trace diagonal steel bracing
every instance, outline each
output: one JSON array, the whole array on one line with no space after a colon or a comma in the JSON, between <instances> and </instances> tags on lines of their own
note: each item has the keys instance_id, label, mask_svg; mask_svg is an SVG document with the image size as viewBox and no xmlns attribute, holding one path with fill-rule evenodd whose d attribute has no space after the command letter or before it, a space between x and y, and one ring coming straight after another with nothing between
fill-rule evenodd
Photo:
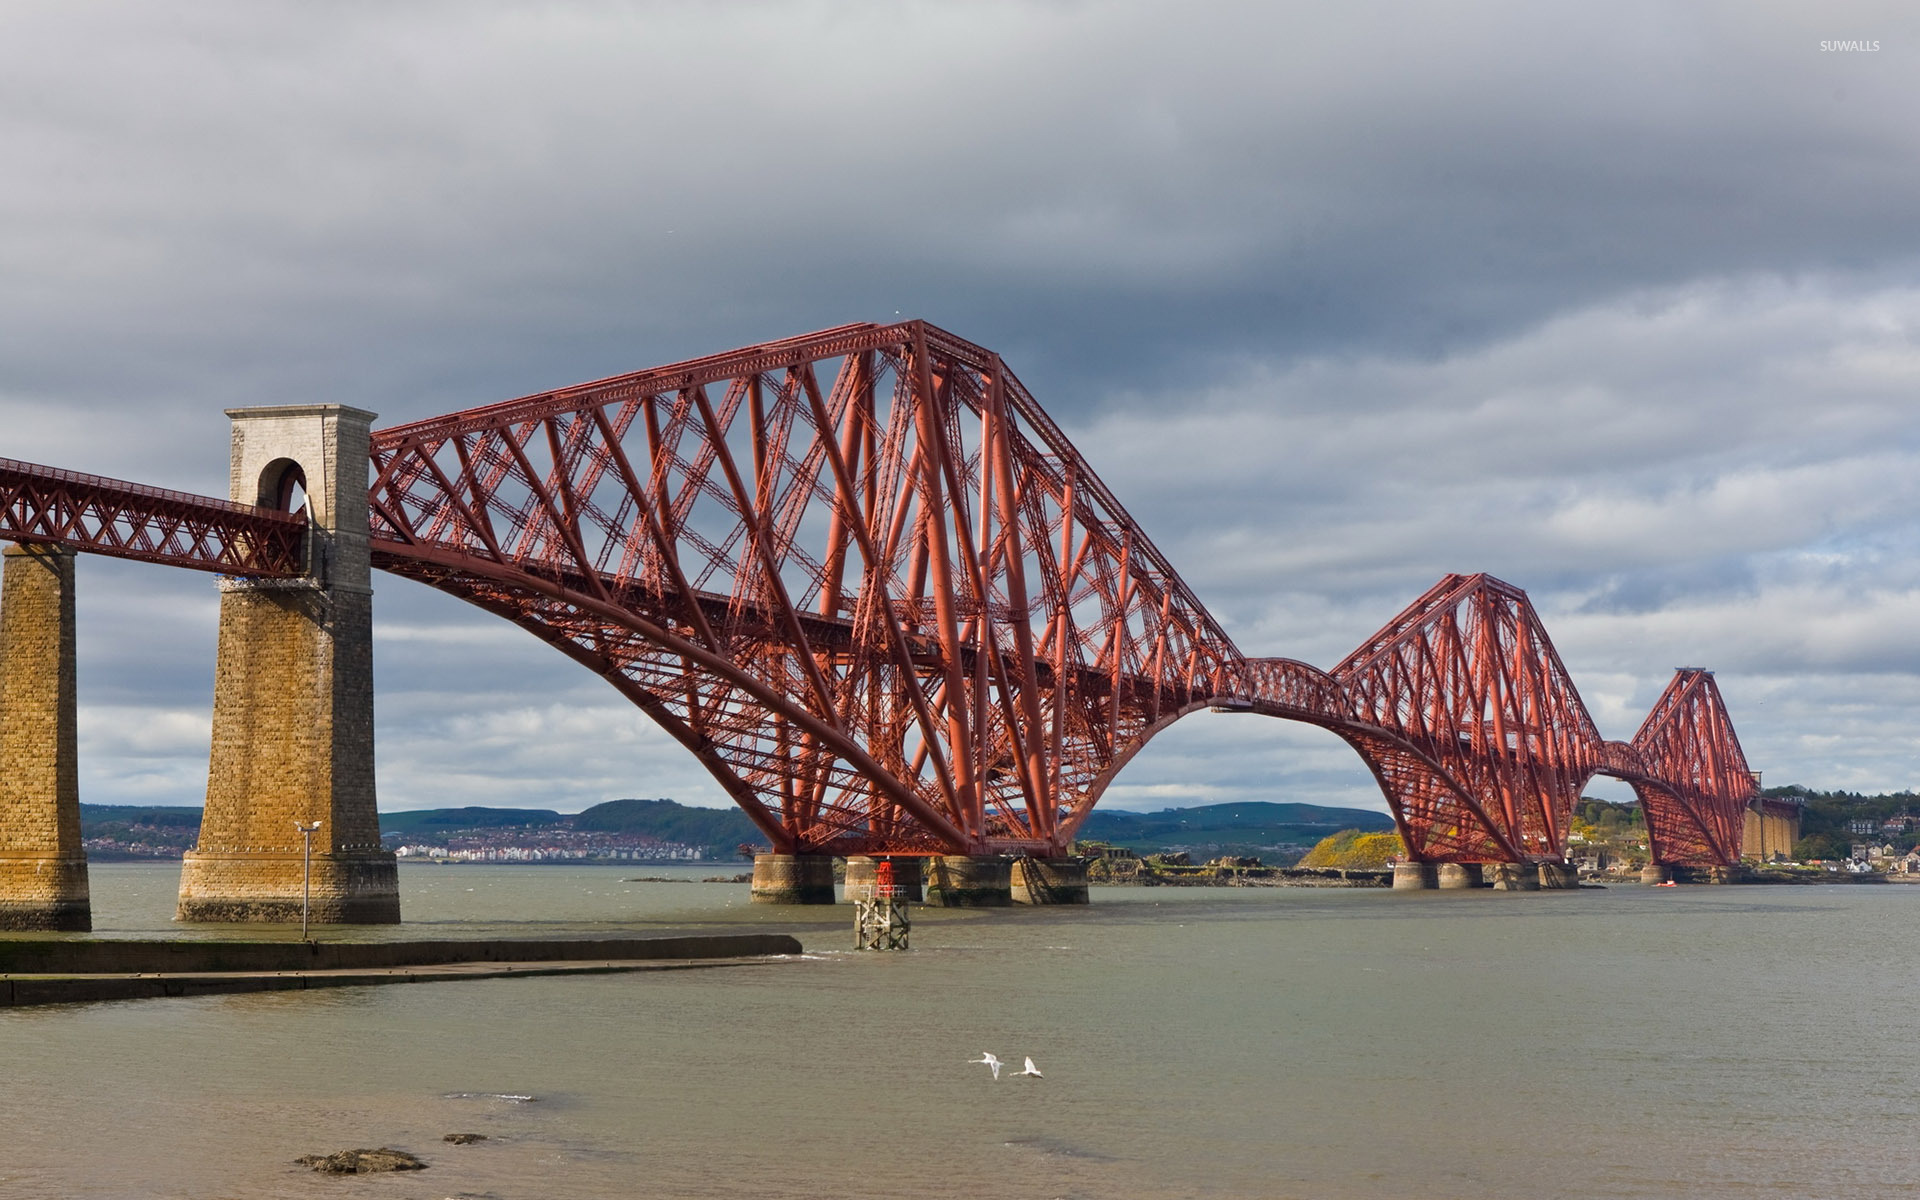
<instances>
[{"instance_id":1,"label":"diagonal steel bracing","mask_svg":"<svg viewBox=\"0 0 1920 1200\"><path fill-rule=\"evenodd\" d=\"M921 322L852 326L376 433L372 493L376 564L452 592L515 621L599 671L695 751L781 850L846 853L876 850L1062 852L1111 772L1164 718L1231 691L1240 658L1230 639L996 355Z\"/></svg>"},{"instance_id":2,"label":"diagonal steel bracing","mask_svg":"<svg viewBox=\"0 0 1920 1200\"><path fill-rule=\"evenodd\" d=\"M0 540L63 546L156 563L255 577L297 577L306 571L306 520L298 515L7 459L0 459Z\"/></svg>"}]
</instances>

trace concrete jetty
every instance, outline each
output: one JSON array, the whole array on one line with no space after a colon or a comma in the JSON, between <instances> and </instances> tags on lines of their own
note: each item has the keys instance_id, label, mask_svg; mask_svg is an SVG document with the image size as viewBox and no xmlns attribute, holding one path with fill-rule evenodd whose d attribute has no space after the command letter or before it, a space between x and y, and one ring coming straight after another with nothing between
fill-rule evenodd
<instances>
[{"instance_id":1,"label":"concrete jetty","mask_svg":"<svg viewBox=\"0 0 1920 1200\"><path fill-rule=\"evenodd\" d=\"M400 941L396 942L262 942L157 940L24 940L0 942L0 1007L73 1002L542 975L621 972L745 964L802 952L800 941L788 935L755 933L613 939Z\"/></svg>"}]
</instances>

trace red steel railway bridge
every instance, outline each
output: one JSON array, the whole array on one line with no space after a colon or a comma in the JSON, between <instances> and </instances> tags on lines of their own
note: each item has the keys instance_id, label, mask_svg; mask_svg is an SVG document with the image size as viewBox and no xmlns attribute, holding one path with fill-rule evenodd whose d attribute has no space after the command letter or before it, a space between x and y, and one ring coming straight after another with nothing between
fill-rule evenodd
<instances>
[{"instance_id":1,"label":"red steel railway bridge","mask_svg":"<svg viewBox=\"0 0 1920 1200\"><path fill-rule=\"evenodd\" d=\"M0 643L0 758L19 763L0 794L0 915L72 910L72 780L71 553L82 551L205 570L221 576L222 608L207 816L182 878L183 919L287 919L298 904L300 843L291 821L322 822L314 855L316 911L338 921L397 920L393 859L380 849L372 776L370 573L374 567L434 587L511 621L603 678L698 757L774 848L755 868L763 897L832 899L831 860L928 862L945 896L993 900L1022 870L1030 895L1085 896L1067 848L1115 775L1160 729L1202 708L1317 724L1349 743L1378 781L1407 849L1403 881L1564 871L1573 805L1596 774L1626 780L1640 799L1655 863L1720 869L1737 864L1757 787L1710 671L1681 668L1629 741L1602 736L1523 590L1483 574L1446 576L1330 670L1286 658L1248 658L998 355L921 321L851 325L376 431L372 414L338 405L234 409L231 499L195 496L0 459L0 538L10 541Z\"/></svg>"}]
</instances>

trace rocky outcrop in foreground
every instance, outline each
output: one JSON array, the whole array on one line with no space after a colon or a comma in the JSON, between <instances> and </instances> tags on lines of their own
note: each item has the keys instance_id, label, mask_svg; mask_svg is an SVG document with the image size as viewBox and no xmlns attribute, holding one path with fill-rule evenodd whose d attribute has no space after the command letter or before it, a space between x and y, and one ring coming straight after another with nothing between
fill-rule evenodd
<instances>
[{"instance_id":1,"label":"rocky outcrop in foreground","mask_svg":"<svg viewBox=\"0 0 1920 1200\"><path fill-rule=\"evenodd\" d=\"M375 1149L364 1148L344 1150L328 1155L306 1155L294 1161L317 1172L332 1174L354 1174L427 1169L428 1164L410 1153L388 1147Z\"/></svg>"}]
</instances>

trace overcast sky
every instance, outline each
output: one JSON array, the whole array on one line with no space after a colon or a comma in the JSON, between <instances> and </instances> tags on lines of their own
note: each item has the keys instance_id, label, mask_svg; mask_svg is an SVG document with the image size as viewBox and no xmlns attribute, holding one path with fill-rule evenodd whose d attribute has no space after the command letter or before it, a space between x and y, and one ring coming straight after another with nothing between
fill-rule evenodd
<instances>
[{"instance_id":1,"label":"overcast sky","mask_svg":"<svg viewBox=\"0 0 1920 1200\"><path fill-rule=\"evenodd\" d=\"M923 317L1002 354L1247 651L1331 664L1445 572L1490 571L1528 591L1605 735L1627 738L1678 664L1714 668L1749 757L1769 782L1875 791L1920 786L1920 9L1896 3L966 3L510 4L10 3L0 27L0 454L216 495L227 488L227 405L341 401L394 423L850 321ZM600 681L515 629L415 584L381 576L376 608L380 804L385 810L474 803L577 809L619 795L725 802L695 761ZM83 800L197 804L204 790L217 600L210 576L89 557L79 564ZM1360 761L1327 733L1254 718L1197 716L1164 735L1120 776L1107 802L1137 809L1250 798L1384 806Z\"/></svg>"}]
</instances>

